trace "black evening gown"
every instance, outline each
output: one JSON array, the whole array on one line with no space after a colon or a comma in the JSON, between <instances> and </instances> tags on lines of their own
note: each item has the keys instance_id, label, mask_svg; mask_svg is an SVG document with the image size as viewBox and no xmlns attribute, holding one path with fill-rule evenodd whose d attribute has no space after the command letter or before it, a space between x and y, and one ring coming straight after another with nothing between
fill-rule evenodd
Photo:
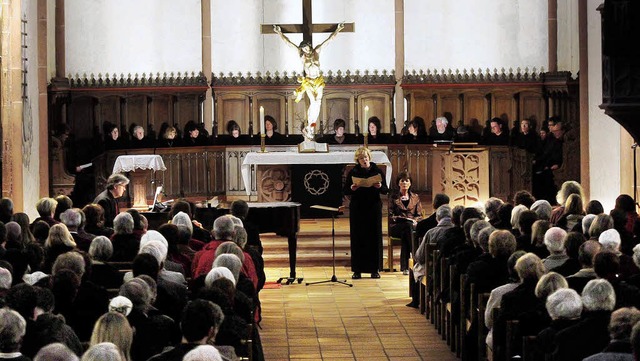
<instances>
[{"instance_id":1,"label":"black evening gown","mask_svg":"<svg viewBox=\"0 0 640 361\"><path fill-rule=\"evenodd\" d=\"M350 230L351 264L352 271L359 273L375 273L382 269L382 255L383 251L382 236L382 203L379 194L388 194L388 189L384 173L372 161L368 170L357 164L349 173L345 182L344 194L351 195L350 208ZM366 178L379 174L382 176L382 188L368 187L359 187L355 191L351 191L352 177Z\"/></svg>"}]
</instances>

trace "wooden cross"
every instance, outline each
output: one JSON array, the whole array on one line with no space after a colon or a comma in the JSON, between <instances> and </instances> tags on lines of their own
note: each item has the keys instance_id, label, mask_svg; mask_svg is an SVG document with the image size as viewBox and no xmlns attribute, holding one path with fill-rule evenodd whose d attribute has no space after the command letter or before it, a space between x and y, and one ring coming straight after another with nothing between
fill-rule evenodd
<instances>
[{"instance_id":1,"label":"wooden cross","mask_svg":"<svg viewBox=\"0 0 640 361\"><path fill-rule=\"evenodd\" d=\"M303 20L302 24L265 24L261 25L261 34L275 34L273 26L276 25L280 26L282 33L303 33L303 41L308 42L312 45L312 37L313 33L332 33L336 29L338 24L313 24L312 19L312 0L302 0L303 2L302 10ZM345 26L342 32L355 32L355 23L344 23Z\"/></svg>"}]
</instances>

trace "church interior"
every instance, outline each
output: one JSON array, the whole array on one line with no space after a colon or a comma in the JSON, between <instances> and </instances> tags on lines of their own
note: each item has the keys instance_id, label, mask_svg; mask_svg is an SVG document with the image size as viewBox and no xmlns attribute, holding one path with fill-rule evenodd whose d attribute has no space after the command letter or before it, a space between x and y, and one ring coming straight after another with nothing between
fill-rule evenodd
<instances>
[{"instance_id":1,"label":"church interior","mask_svg":"<svg viewBox=\"0 0 640 361\"><path fill-rule=\"evenodd\" d=\"M107 351L126 361L183 359L240 360L579 360L597 353L640 353L640 268L637 141L640 137L640 51L638 46L640 6L631 0L250 0L231 2L224 0L5 0L0 2L0 140L2 197L0 207L0 336L23 332L13 344L1 340L0 358L46 360L58 354L85 360ZM129 235L136 245L131 257L104 259L96 253L104 241L116 256ZM196 312L219 322L193 340L186 337ZM240 252L223 272L214 260L225 240L240 243L225 253ZM51 295L51 304L19 307L42 288ZM45 342L35 334L55 319L58 327ZM228 218L240 221L231 235L223 232ZM100 284L107 268L120 282ZM93 211L103 220L89 233ZM124 336L107 335L118 321ZM590 300L590 293L614 295L608 299ZM616 321L623 332L608 334ZM557 315L572 307L578 315ZM197 263L209 256L204 272ZM526 313L509 310L521 304ZM100 238L82 240L82 233ZM57 341L65 347L44 347Z\"/></svg>"}]
</instances>

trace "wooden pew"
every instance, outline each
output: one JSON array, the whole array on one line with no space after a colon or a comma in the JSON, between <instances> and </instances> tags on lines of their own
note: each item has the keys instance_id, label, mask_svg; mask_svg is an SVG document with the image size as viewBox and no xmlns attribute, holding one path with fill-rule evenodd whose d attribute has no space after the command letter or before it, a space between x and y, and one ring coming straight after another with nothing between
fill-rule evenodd
<instances>
[{"instance_id":1,"label":"wooden pew","mask_svg":"<svg viewBox=\"0 0 640 361\"><path fill-rule=\"evenodd\" d=\"M486 345L486 338L488 334L488 330L485 325L485 314L486 308L490 293L482 293L477 295L477 307L475 307L476 311L477 331L477 345L478 359L479 361L488 360L492 360L489 355ZM471 296L474 297L473 291ZM494 322L495 324L495 317Z\"/></svg>"}]
</instances>

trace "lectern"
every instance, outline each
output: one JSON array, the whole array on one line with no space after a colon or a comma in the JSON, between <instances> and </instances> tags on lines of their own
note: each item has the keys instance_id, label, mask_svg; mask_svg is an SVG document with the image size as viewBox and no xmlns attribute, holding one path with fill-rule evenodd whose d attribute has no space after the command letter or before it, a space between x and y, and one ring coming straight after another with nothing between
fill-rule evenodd
<instances>
[{"instance_id":1,"label":"lectern","mask_svg":"<svg viewBox=\"0 0 640 361\"><path fill-rule=\"evenodd\" d=\"M130 191L133 195L133 208L142 209L146 211L148 207L146 199L147 189L148 184L155 182L154 172L159 171L165 171L166 167L161 156L156 154L152 155L125 155L117 157L112 173L121 173L130 172Z\"/></svg>"}]
</instances>

